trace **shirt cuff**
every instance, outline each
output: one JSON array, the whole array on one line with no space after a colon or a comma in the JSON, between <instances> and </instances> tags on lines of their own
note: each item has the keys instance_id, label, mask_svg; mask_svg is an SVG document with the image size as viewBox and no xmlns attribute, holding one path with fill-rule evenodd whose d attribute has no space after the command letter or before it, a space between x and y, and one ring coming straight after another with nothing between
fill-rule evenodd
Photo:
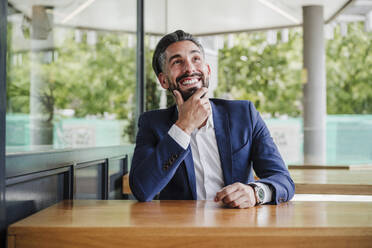
<instances>
[{"instance_id":1,"label":"shirt cuff","mask_svg":"<svg viewBox=\"0 0 372 248\"><path fill-rule=\"evenodd\" d=\"M265 197L262 203L263 204L273 201L272 200L273 191L272 190L267 184L258 182L254 182L254 184L256 184L258 186L262 187L262 189L263 189L265 193Z\"/></svg>"},{"instance_id":2,"label":"shirt cuff","mask_svg":"<svg viewBox=\"0 0 372 248\"><path fill-rule=\"evenodd\" d=\"M186 150L190 143L190 136L175 124L174 123L168 132L168 133L182 148Z\"/></svg>"}]
</instances>

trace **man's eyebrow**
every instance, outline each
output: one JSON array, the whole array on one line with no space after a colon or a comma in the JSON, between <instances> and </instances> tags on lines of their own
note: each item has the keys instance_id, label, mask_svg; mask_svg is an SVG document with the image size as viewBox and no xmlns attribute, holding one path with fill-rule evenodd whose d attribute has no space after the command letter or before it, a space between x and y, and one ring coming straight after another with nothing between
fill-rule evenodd
<instances>
[{"instance_id":1,"label":"man's eyebrow","mask_svg":"<svg viewBox=\"0 0 372 248\"><path fill-rule=\"evenodd\" d=\"M168 61L168 63L172 61L171 60L175 59L173 58L181 57L181 55L180 54L176 54L172 56L171 56Z\"/></svg>"},{"instance_id":2,"label":"man's eyebrow","mask_svg":"<svg viewBox=\"0 0 372 248\"><path fill-rule=\"evenodd\" d=\"M190 53L192 54L193 53L202 53L198 50L192 50Z\"/></svg>"},{"instance_id":3,"label":"man's eyebrow","mask_svg":"<svg viewBox=\"0 0 372 248\"><path fill-rule=\"evenodd\" d=\"M168 59L168 63L169 63L175 58L181 57L181 55L180 54L176 54L172 56ZM201 52L200 51L195 49L196 50L192 50L191 49L190 54L197 53L201 54Z\"/></svg>"}]
</instances>

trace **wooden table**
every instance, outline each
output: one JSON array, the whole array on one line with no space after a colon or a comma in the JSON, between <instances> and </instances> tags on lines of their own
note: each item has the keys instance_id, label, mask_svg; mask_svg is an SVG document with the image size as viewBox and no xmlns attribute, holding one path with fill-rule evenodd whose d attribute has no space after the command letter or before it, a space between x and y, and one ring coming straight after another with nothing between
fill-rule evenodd
<instances>
[{"instance_id":1,"label":"wooden table","mask_svg":"<svg viewBox=\"0 0 372 248\"><path fill-rule=\"evenodd\" d=\"M77 200L73 201L64 201L16 223L8 227L8 247L16 248L29 247L168 247L308 247L372 247L372 202L290 202L279 205L268 205L260 206L249 209L229 209L211 201L156 201L145 203L140 203L135 201L115 200L102 201L88 200Z\"/></svg>"},{"instance_id":2,"label":"wooden table","mask_svg":"<svg viewBox=\"0 0 372 248\"><path fill-rule=\"evenodd\" d=\"M342 169L343 168L336 169L332 168L314 169L310 167L303 169L298 168L294 169L288 169L295 184L297 194L337 194L360 195L372 195L372 170L368 170Z\"/></svg>"}]
</instances>

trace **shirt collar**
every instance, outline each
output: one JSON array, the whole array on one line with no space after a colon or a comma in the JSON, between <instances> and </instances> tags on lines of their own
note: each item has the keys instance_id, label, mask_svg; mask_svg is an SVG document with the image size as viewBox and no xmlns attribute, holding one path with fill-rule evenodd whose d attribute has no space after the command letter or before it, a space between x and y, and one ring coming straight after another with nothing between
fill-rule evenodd
<instances>
[{"instance_id":1,"label":"shirt collar","mask_svg":"<svg viewBox=\"0 0 372 248\"><path fill-rule=\"evenodd\" d=\"M213 115L212 110L211 113L208 118L206 125L207 130L209 128L214 128Z\"/></svg>"}]
</instances>

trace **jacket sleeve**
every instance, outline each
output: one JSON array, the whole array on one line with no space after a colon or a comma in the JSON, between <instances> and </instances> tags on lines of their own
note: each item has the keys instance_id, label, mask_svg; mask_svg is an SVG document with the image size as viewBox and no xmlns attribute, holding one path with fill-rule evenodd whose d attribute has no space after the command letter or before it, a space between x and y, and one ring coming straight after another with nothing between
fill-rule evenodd
<instances>
[{"instance_id":1,"label":"jacket sleeve","mask_svg":"<svg viewBox=\"0 0 372 248\"><path fill-rule=\"evenodd\" d=\"M140 201L151 201L168 183L174 175L178 167L187 155L189 150L185 150L167 133L162 137L156 134L154 129L151 126L151 120L148 120L146 114L142 114L139 119L138 126L139 127L136 141L136 145L133 157L130 171L129 182L131 190L135 197Z\"/></svg>"},{"instance_id":2,"label":"jacket sleeve","mask_svg":"<svg viewBox=\"0 0 372 248\"><path fill-rule=\"evenodd\" d=\"M293 180L292 180L285 164L273 140L267 127L252 103L250 103L251 116L253 125L252 130L253 130L252 155L253 168L260 179L258 182L269 184L274 189L273 194L273 200L270 204L276 204L288 201L294 196L295 186Z\"/></svg>"}]
</instances>

